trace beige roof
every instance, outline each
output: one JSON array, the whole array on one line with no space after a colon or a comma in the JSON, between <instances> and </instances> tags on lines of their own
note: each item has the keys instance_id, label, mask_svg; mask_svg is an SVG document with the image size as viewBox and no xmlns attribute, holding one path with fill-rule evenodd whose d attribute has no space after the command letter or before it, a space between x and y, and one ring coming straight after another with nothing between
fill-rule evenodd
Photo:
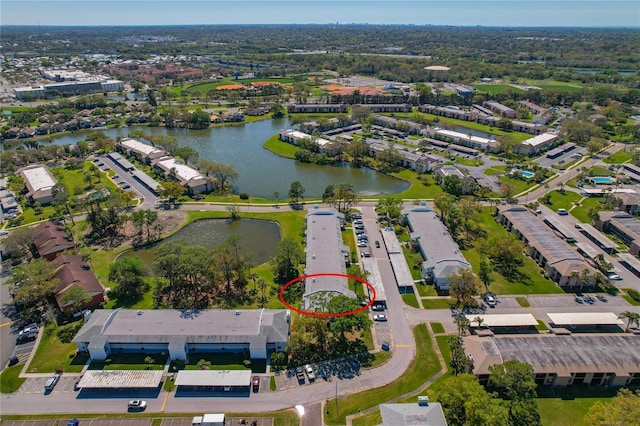
<instances>
[{"instance_id":1,"label":"beige roof","mask_svg":"<svg viewBox=\"0 0 640 426\"><path fill-rule=\"evenodd\" d=\"M250 386L251 380L252 370L182 370L178 372L175 382L175 386Z\"/></svg>"},{"instance_id":2,"label":"beige roof","mask_svg":"<svg viewBox=\"0 0 640 426\"><path fill-rule=\"evenodd\" d=\"M548 316L553 324L558 325L614 325L623 323L618 318L616 314L612 312L581 312L577 313L547 313Z\"/></svg>"}]
</instances>

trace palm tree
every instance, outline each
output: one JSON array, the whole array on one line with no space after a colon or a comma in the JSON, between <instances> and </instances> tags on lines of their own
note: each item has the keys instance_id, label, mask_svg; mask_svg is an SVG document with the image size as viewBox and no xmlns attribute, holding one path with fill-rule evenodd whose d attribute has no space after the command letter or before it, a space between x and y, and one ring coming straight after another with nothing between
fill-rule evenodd
<instances>
[{"instance_id":1,"label":"palm tree","mask_svg":"<svg viewBox=\"0 0 640 426\"><path fill-rule=\"evenodd\" d=\"M625 332L628 332L631 325L634 324L639 327L640 323L640 313L633 312L629 311L625 311L618 315L618 319L623 319L627 321Z\"/></svg>"},{"instance_id":2,"label":"palm tree","mask_svg":"<svg viewBox=\"0 0 640 426\"><path fill-rule=\"evenodd\" d=\"M576 270L572 270L570 274L570 286L572 287L576 284L580 277L580 273Z\"/></svg>"},{"instance_id":3,"label":"palm tree","mask_svg":"<svg viewBox=\"0 0 640 426\"><path fill-rule=\"evenodd\" d=\"M469 327L470 323L470 322L465 316L461 315L455 317L454 322L456 323L458 330L459 336L461 336L465 334L465 330Z\"/></svg>"},{"instance_id":4,"label":"palm tree","mask_svg":"<svg viewBox=\"0 0 640 426\"><path fill-rule=\"evenodd\" d=\"M477 327L480 328L482 324L483 322L484 324L484 318L480 317L481 316L476 316L473 321L476 322L477 322Z\"/></svg>"},{"instance_id":5,"label":"palm tree","mask_svg":"<svg viewBox=\"0 0 640 426\"><path fill-rule=\"evenodd\" d=\"M580 277L580 288L582 291L583 286L588 283L591 279L592 277L590 271L587 269L585 269L581 272Z\"/></svg>"}]
</instances>

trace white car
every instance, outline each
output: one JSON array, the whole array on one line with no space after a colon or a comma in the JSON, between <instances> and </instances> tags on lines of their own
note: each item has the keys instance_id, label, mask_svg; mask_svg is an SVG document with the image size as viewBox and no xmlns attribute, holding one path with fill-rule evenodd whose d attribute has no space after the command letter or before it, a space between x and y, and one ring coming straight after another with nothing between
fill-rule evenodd
<instances>
[{"instance_id":1,"label":"white car","mask_svg":"<svg viewBox=\"0 0 640 426\"><path fill-rule=\"evenodd\" d=\"M305 370L307 375L309 379L309 381L314 381L315 379L315 374L313 369L308 363L305 367Z\"/></svg>"},{"instance_id":2,"label":"white car","mask_svg":"<svg viewBox=\"0 0 640 426\"><path fill-rule=\"evenodd\" d=\"M128 409L134 411L132 410L137 410L142 411L146 409L147 403L145 400L130 400L128 404Z\"/></svg>"},{"instance_id":3,"label":"white car","mask_svg":"<svg viewBox=\"0 0 640 426\"><path fill-rule=\"evenodd\" d=\"M388 320L386 315L382 314L377 314L373 316L374 321L386 322Z\"/></svg>"},{"instance_id":4,"label":"white car","mask_svg":"<svg viewBox=\"0 0 640 426\"><path fill-rule=\"evenodd\" d=\"M621 278L617 273L613 272L609 272L608 274L607 272L607 276L610 280L614 280L617 281L622 280L622 276Z\"/></svg>"}]
</instances>

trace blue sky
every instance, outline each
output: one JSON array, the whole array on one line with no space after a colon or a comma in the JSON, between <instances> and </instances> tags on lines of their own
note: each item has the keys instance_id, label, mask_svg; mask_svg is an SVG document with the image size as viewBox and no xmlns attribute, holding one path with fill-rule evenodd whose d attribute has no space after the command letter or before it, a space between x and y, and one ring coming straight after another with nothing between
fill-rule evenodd
<instances>
[{"instance_id":1,"label":"blue sky","mask_svg":"<svg viewBox=\"0 0 640 426\"><path fill-rule=\"evenodd\" d=\"M5 25L154 25L222 24L342 23L397 24L483 26L569 26L592 27L640 27L640 0L448 0L443 1L425 0L402 1L386 0L346 0L342 1L320 0L237 0L233 1L219 0L145 0L123 1L99 0L69 1L51 0L0 0L0 24Z\"/></svg>"}]
</instances>

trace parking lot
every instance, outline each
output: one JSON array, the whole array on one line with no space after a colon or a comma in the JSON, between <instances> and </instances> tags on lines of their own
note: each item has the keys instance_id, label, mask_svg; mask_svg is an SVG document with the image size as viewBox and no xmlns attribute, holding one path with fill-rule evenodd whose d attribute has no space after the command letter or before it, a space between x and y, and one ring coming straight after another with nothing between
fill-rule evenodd
<instances>
[{"instance_id":1,"label":"parking lot","mask_svg":"<svg viewBox=\"0 0 640 426\"><path fill-rule=\"evenodd\" d=\"M45 377L32 377L27 379L22 386L18 389L17 393L26 394L44 394L44 388L45 384L49 378L49 376ZM77 377L71 376L65 377L63 374L51 393L63 393L75 392L74 387Z\"/></svg>"},{"instance_id":2,"label":"parking lot","mask_svg":"<svg viewBox=\"0 0 640 426\"><path fill-rule=\"evenodd\" d=\"M306 375L304 384L298 382L296 376L295 369L289 369L276 373L275 377L278 390L294 388L299 386L312 385L317 382L331 381L337 379L339 380L350 379L360 375L360 367L359 362L354 365L355 356L350 356L342 359L329 361L313 364L311 364L314 370L316 379L311 383Z\"/></svg>"}]
</instances>

